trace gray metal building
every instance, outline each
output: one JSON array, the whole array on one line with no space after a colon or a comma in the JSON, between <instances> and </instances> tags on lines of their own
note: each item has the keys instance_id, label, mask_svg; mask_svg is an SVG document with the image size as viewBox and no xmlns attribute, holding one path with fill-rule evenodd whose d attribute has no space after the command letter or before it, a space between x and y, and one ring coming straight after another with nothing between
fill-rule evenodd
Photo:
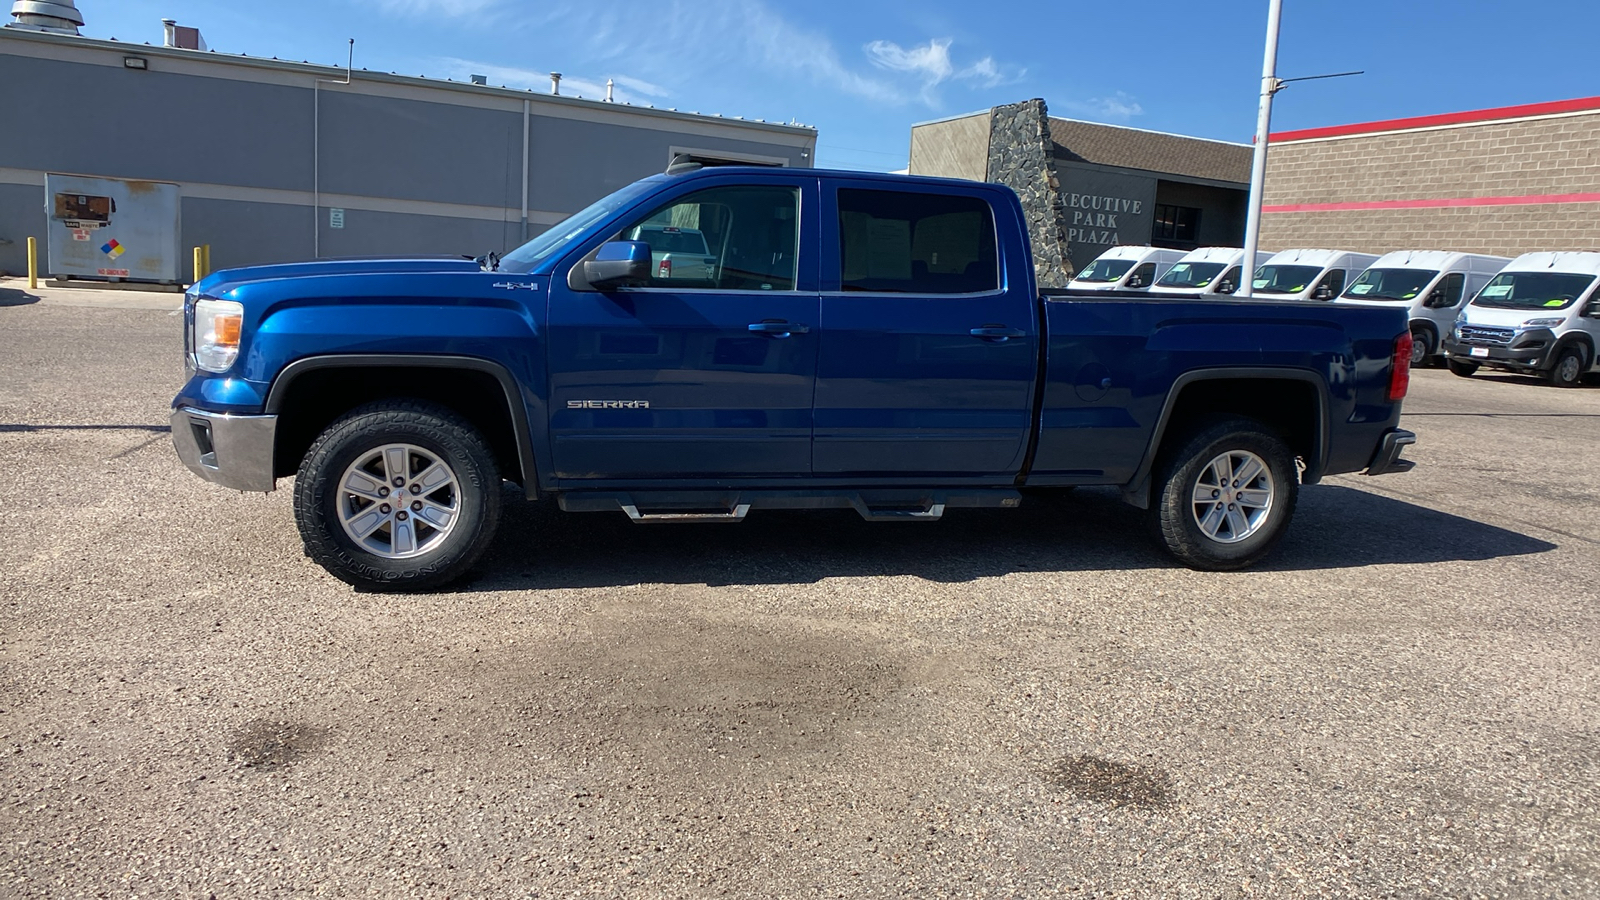
<instances>
[{"instance_id":1,"label":"gray metal building","mask_svg":"<svg viewBox=\"0 0 1600 900\"><path fill-rule=\"evenodd\" d=\"M292 62L7 27L0 33L0 224L0 271L24 271L26 236L44 240L53 216L44 187L47 172L176 183L181 190L181 247L210 244L212 269L277 261L383 254L468 254L507 250L612 190L665 168L678 153L714 162L810 166L817 138L813 128L677 112L521 90L354 70Z\"/></svg>"}]
</instances>

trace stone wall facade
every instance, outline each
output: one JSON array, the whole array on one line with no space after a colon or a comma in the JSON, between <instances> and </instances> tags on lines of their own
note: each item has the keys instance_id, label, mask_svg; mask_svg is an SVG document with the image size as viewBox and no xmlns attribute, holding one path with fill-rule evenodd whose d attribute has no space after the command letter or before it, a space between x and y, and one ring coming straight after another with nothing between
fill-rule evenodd
<instances>
[{"instance_id":1,"label":"stone wall facade","mask_svg":"<svg viewBox=\"0 0 1600 900\"><path fill-rule=\"evenodd\" d=\"M1040 287L1049 288L1065 287L1075 273L1070 257L1065 208L1054 157L1054 145L1045 101L1036 99L991 109L986 180L1008 186L1018 194L1031 236L1037 280Z\"/></svg>"},{"instance_id":2,"label":"stone wall facade","mask_svg":"<svg viewBox=\"0 0 1600 900\"><path fill-rule=\"evenodd\" d=\"M1269 151L1261 242L1267 248L1328 247L1378 253L1401 249L1444 249L1512 256L1535 250L1600 249L1600 107L1589 111L1503 120L1492 119L1301 139L1275 137Z\"/></svg>"}]
</instances>

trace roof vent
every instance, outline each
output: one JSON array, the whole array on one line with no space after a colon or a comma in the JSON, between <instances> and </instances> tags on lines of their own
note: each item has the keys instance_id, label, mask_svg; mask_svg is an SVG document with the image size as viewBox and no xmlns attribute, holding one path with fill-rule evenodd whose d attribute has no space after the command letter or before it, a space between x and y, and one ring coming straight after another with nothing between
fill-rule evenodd
<instances>
[{"instance_id":1,"label":"roof vent","mask_svg":"<svg viewBox=\"0 0 1600 900\"><path fill-rule=\"evenodd\" d=\"M84 24L84 19L71 0L17 0L12 4L11 15L17 20L7 26L33 30L75 35L79 33L78 28Z\"/></svg>"},{"instance_id":2,"label":"roof vent","mask_svg":"<svg viewBox=\"0 0 1600 900\"><path fill-rule=\"evenodd\" d=\"M476 85L487 86L487 76L482 74L470 74L470 83Z\"/></svg>"}]
</instances>

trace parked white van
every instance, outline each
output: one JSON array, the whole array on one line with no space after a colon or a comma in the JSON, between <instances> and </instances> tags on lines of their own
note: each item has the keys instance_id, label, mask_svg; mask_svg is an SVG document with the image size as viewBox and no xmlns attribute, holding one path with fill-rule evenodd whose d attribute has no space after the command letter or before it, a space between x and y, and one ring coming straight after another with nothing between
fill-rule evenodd
<instances>
[{"instance_id":1,"label":"parked white van","mask_svg":"<svg viewBox=\"0 0 1600 900\"><path fill-rule=\"evenodd\" d=\"M1257 297L1288 300L1331 300L1343 293L1347 284L1378 259L1377 255L1338 250L1316 249L1290 249L1276 253L1257 269L1253 276L1251 294Z\"/></svg>"},{"instance_id":2,"label":"parked white van","mask_svg":"<svg viewBox=\"0 0 1600 900\"><path fill-rule=\"evenodd\" d=\"M1516 257L1482 289L1462 312L1443 345L1451 372L1468 377L1483 366L1547 377L1555 386L1576 387L1588 373L1598 371L1596 350L1600 345L1600 252L1535 252Z\"/></svg>"},{"instance_id":3,"label":"parked white van","mask_svg":"<svg viewBox=\"0 0 1600 900\"><path fill-rule=\"evenodd\" d=\"M1069 287L1077 289L1102 290L1143 290L1149 288L1185 255L1184 251L1130 245L1112 247L1099 256L1070 282Z\"/></svg>"},{"instance_id":4,"label":"parked white van","mask_svg":"<svg viewBox=\"0 0 1600 900\"><path fill-rule=\"evenodd\" d=\"M1404 305L1409 311L1413 343L1412 366L1421 366L1442 351L1442 338L1449 334L1462 307L1512 260L1504 257L1430 250L1426 251L1396 251L1383 255L1350 284L1339 299L1344 302L1393 308Z\"/></svg>"},{"instance_id":5,"label":"parked white van","mask_svg":"<svg viewBox=\"0 0 1600 900\"><path fill-rule=\"evenodd\" d=\"M1169 269L1150 289L1150 293L1170 293L1199 294L1203 296L1226 295L1233 294L1241 283L1243 250L1238 248L1208 247L1190 251Z\"/></svg>"}]
</instances>

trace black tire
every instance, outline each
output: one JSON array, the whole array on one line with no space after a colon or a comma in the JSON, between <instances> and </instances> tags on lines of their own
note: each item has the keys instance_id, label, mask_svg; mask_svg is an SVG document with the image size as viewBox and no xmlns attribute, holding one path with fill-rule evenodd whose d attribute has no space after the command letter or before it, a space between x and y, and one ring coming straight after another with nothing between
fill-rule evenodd
<instances>
[{"instance_id":1,"label":"black tire","mask_svg":"<svg viewBox=\"0 0 1600 900\"><path fill-rule=\"evenodd\" d=\"M1281 438L1255 419L1231 417L1205 427L1183 439L1175 451L1165 455L1158 472L1149 520L1154 537L1176 558L1192 568L1215 571L1236 570L1251 565L1267 554L1283 535L1292 519L1298 496L1298 473L1293 452ZM1212 465L1225 454L1253 455L1270 477L1268 500L1242 537L1235 538L1219 530L1215 536L1207 533L1202 526L1195 497L1204 479L1213 475ZM1223 519L1232 519L1232 512L1222 512Z\"/></svg>"},{"instance_id":2,"label":"black tire","mask_svg":"<svg viewBox=\"0 0 1600 900\"><path fill-rule=\"evenodd\" d=\"M1413 326L1411 330L1413 345L1411 361L1411 368L1416 369L1424 368L1431 364L1435 350L1435 344L1432 329L1422 326Z\"/></svg>"},{"instance_id":3,"label":"black tire","mask_svg":"<svg viewBox=\"0 0 1600 900\"><path fill-rule=\"evenodd\" d=\"M1580 344L1570 344L1558 351L1548 377L1552 386L1570 388L1581 386L1583 378L1588 369L1588 359L1585 347Z\"/></svg>"},{"instance_id":4,"label":"black tire","mask_svg":"<svg viewBox=\"0 0 1600 900\"><path fill-rule=\"evenodd\" d=\"M306 453L296 478L294 513L308 556L336 577L360 589L384 591L417 591L441 586L465 574L489 546L499 522L501 504L500 479L491 450L473 425L444 406L415 400L387 400L364 405L339 418L320 434ZM371 469L388 473L390 462L404 459L402 480L420 480L427 459L443 464L454 480L436 493L405 494L412 484L392 489L401 500L398 511L382 505L383 513L403 520L424 503L454 505L444 528L432 526L425 513L412 513L408 527L389 519L371 539L375 545L384 539L383 528L388 528L390 553L412 550L416 555L393 558L360 543L343 525L340 512L367 502L370 506L348 514L352 517L380 508L377 501L364 501L341 486L360 461L396 444L416 449L393 456L382 453ZM391 487L382 486L383 497L389 498ZM374 485L385 479L366 476Z\"/></svg>"},{"instance_id":5,"label":"black tire","mask_svg":"<svg viewBox=\"0 0 1600 900\"><path fill-rule=\"evenodd\" d=\"M1481 366L1477 363L1459 360L1455 358L1450 358L1447 362L1447 367L1451 373L1460 377L1469 377L1476 373Z\"/></svg>"}]
</instances>

